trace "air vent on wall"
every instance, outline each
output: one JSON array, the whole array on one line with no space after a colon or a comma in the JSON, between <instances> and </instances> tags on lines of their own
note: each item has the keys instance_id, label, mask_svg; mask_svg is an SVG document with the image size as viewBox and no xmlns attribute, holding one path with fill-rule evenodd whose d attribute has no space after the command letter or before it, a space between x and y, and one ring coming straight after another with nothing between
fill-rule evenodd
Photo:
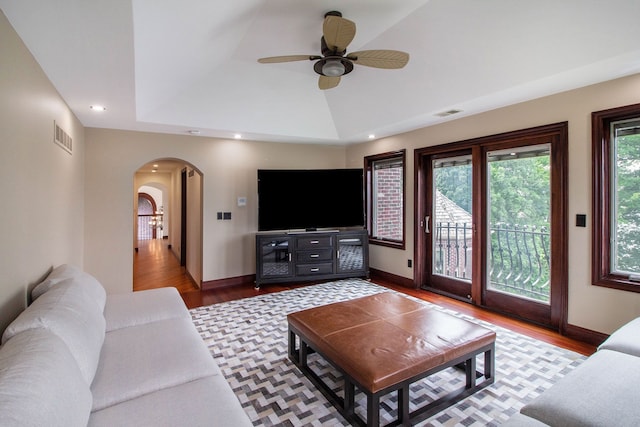
<instances>
[{"instance_id":1,"label":"air vent on wall","mask_svg":"<svg viewBox=\"0 0 640 427\"><path fill-rule=\"evenodd\" d=\"M435 114L437 116L441 117L445 117L456 114L457 114L463 111L461 110L454 109L450 110Z\"/></svg>"},{"instance_id":2,"label":"air vent on wall","mask_svg":"<svg viewBox=\"0 0 640 427\"><path fill-rule=\"evenodd\" d=\"M71 154L73 146L72 143L72 139L54 120L54 142L66 151Z\"/></svg>"}]
</instances>

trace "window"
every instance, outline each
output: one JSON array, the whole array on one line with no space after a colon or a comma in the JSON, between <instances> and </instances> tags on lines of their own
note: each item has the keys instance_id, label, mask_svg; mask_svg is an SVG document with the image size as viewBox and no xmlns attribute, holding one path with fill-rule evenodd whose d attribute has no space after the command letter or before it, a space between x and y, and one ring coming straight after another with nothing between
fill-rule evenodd
<instances>
[{"instance_id":1,"label":"window","mask_svg":"<svg viewBox=\"0 0 640 427\"><path fill-rule=\"evenodd\" d=\"M594 174L593 183L593 263L592 284L635 292L640 292L640 104L592 113L592 120Z\"/></svg>"},{"instance_id":2,"label":"window","mask_svg":"<svg viewBox=\"0 0 640 427\"><path fill-rule=\"evenodd\" d=\"M405 201L405 150L371 156L365 157L365 166L367 185L367 212L369 239L370 243L405 249L405 225L404 221Z\"/></svg>"}]
</instances>

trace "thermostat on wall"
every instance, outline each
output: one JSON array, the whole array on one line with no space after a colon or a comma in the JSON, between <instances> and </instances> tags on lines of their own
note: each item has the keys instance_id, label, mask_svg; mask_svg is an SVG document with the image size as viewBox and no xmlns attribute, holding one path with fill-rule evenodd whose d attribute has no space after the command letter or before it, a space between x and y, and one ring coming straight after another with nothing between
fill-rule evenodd
<instances>
[{"instance_id":1,"label":"thermostat on wall","mask_svg":"<svg viewBox=\"0 0 640 427\"><path fill-rule=\"evenodd\" d=\"M247 200L247 198L245 197L238 197L237 200L237 206L241 207L242 206L246 206Z\"/></svg>"}]
</instances>

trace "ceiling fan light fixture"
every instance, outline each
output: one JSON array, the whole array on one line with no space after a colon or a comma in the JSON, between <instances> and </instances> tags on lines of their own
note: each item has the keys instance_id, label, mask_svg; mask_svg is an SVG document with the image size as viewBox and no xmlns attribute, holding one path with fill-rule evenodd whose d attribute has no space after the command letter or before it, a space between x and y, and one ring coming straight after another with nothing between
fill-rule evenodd
<instances>
[{"instance_id":1,"label":"ceiling fan light fixture","mask_svg":"<svg viewBox=\"0 0 640 427\"><path fill-rule=\"evenodd\" d=\"M337 77L341 76L345 74L345 67L340 59L328 59L322 67L322 74L329 77Z\"/></svg>"}]
</instances>

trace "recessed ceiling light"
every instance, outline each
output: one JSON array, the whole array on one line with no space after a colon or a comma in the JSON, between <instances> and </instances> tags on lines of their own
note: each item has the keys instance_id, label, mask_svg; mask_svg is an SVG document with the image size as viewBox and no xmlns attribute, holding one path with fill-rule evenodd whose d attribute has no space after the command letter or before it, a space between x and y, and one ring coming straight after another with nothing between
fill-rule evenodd
<instances>
[{"instance_id":1,"label":"recessed ceiling light","mask_svg":"<svg viewBox=\"0 0 640 427\"><path fill-rule=\"evenodd\" d=\"M238 133L237 132L234 136L235 139L241 139L242 137L242 135Z\"/></svg>"},{"instance_id":2,"label":"recessed ceiling light","mask_svg":"<svg viewBox=\"0 0 640 427\"><path fill-rule=\"evenodd\" d=\"M375 134L369 134L368 137L370 139L375 139Z\"/></svg>"},{"instance_id":3,"label":"recessed ceiling light","mask_svg":"<svg viewBox=\"0 0 640 427\"><path fill-rule=\"evenodd\" d=\"M158 168L160 166L157 164L153 164L154 169L155 168Z\"/></svg>"},{"instance_id":4,"label":"recessed ceiling light","mask_svg":"<svg viewBox=\"0 0 640 427\"><path fill-rule=\"evenodd\" d=\"M200 135L200 130L188 130L188 133L192 135Z\"/></svg>"},{"instance_id":5,"label":"recessed ceiling light","mask_svg":"<svg viewBox=\"0 0 640 427\"><path fill-rule=\"evenodd\" d=\"M90 108L91 110L96 111L105 111L106 109L106 107L101 105L91 105Z\"/></svg>"},{"instance_id":6,"label":"recessed ceiling light","mask_svg":"<svg viewBox=\"0 0 640 427\"><path fill-rule=\"evenodd\" d=\"M158 170L154 169L153 168L152 173L156 173L157 171Z\"/></svg>"}]
</instances>

